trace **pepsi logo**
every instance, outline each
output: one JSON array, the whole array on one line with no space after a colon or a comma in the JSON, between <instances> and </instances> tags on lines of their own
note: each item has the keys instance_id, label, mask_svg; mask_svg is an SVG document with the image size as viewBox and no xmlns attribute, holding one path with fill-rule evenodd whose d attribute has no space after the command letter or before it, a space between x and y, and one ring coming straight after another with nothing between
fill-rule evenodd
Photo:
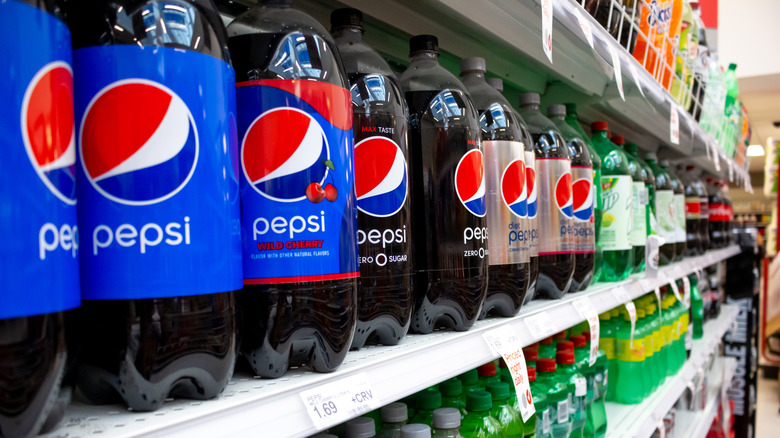
<instances>
[{"instance_id":1,"label":"pepsi logo","mask_svg":"<svg viewBox=\"0 0 780 438\"><path fill-rule=\"evenodd\" d=\"M23 99L21 111L21 128L23 140L29 159L40 179L53 195L67 204L72 205L76 204L75 179L75 169L76 155L73 101L73 75L69 65L61 60L46 65L36 73L27 88Z\"/></svg>"},{"instance_id":2,"label":"pepsi logo","mask_svg":"<svg viewBox=\"0 0 780 438\"><path fill-rule=\"evenodd\" d=\"M575 218L580 221L587 222L591 221L593 214L593 210L594 188L591 180L586 178L576 180L572 183L573 201L573 213Z\"/></svg>"},{"instance_id":3,"label":"pepsi logo","mask_svg":"<svg viewBox=\"0 0 780 438\"><path fill-rule=\"evenodd\" d=\"M556 182L555 189L555 201L559 210L565 217L570 218L573 216L573 207L571 174L567 172L561 175Z\"/></svg>"},{"instance_id":4,"label":"pepsi logo","mask_svg":"<svg viewBox=\"0 0 780 438\"><path fill-rule=\"evenodd\" d=\"M524 161L520 160L514 160L504 170L501 181L501 192L505 205L517 216L523 218L527 216L526 170Z\"/></svg>"},{"instance_id":5,"label":"pepsi logo","mask_svg":"<svg viewBox=\"0 0 780 438\"><path fill-rule=\"evenodd\" d=\"M386 217L396 214L403 206L407 197L408 176L407 165L400 147L390 139L379 136L374 136L360 141L354 149L356 178L355 183L357 198L357 207L362 212L377 217Z\"/></svg>"},{"instance_id":6,"label":"pepsi logo","mask_svg":"<svg viewBox=\"0 0 780 438\"><path fill-rule=\"evenodd\" d=\"M536 217L538 209L538 205L537 201L538 197L536 179L535 169L526 167L526 182L527 204L527 209L528 217L532 218Z\"/></svg>"},{"instance_id":7,"label":"pepsi logo","mask_svg":"<svg viewBox=\"0 0 780 438\"><path fill-rule=\"evenodd\" d=\"M247 130L241 145L241 165L245 178L258 193L274 201L287 202L295 202L305 199L307 187L315 183L321 188L328 174L329 150L324 130L312 116L296 108L282 107L267 111L254 120Z\"/></svg>"},{"instance_id":8,"label":"pepsi logo","mask_svg":"<svg viewBox=\"0 0 780 438\"><path fill-rule=\"evenodd\" d=\"M161 202L173 196L185 187L195 171L199 151L197 131L193 118L185 102L171 90L159 83L140 79L132 79L114 82L98 92L86 108L80 131L80 157L84 171L91 185L105 197L119 203L129 205L147 205Z\"/></svg>"},{"instance_id":9,"label":"pepsi logo","mask_svg":"<svg viewBox=\"0 0 780 438\"><path fill-rule=\"evenodd\" d=\"M486 212L485 193L486 193L484 173L484 166L483 155L481 151L477 149L472 149L465 154L460 160L457 166L455 174L455 187L458 198L468 211L477 216L481 217L485 216Z\"/></svg>"}]
</instances>

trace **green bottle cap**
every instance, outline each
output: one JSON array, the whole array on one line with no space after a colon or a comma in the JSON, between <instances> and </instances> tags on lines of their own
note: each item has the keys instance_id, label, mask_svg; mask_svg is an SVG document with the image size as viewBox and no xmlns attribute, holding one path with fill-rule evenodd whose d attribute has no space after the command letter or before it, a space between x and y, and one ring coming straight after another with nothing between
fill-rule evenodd
<instances>
[{"instance_id":1,"label":"green bottle cap","mask_svg":"<svg viewBox=\"0 0 780 438\"><path fill-rule=\"evenodd\" d=\"M473 385L478 383L479 379L478 371L476 369L472 369L458 376L458 378L462 383L464 385Z\"/></svg>"},{"instance_id":2,"label":"green bottle cap","mask_svg":"<svg viewBox=\"0 0 780 438\"><path fill-rule=\"evenodd\" d=\"M475 412L488 411L492 408L492 397L490 393L486 391L478 390L469 392L467 398L466 407L467 411L471 412Z\"/></svg>"},{"instance_id":3,"label":"green bottle cap","mask_svg":"<svg viewBox=\"0 0 780 438\"><path fill-rule=\"evenodd\" d=\"M492 400L497 401L501 401L506 400L510 398L510 389L508 383L504 382L492 382L487 385L487 391L492 395Z\"/></svg>"},{"instance_id":4,"label":"green bottle cap","mask_svg":"<svg viewBox=\"0 0 780 438\"><path fill-rule=\"evenodd\" d=\"M439 389L442 396L447 397L454 397L459 396L462 392L462 383L459 379L455 378L451 378L439 384Z\"/></svg>"},{"instance_id":5,"label":"green bottle cap","mask_svg":"<svg viewBox=\"0 0 780 438\"><path fill-rule=\"evenodd\" d=\"M418 395L416 408L419 410L433 410L441 407L442 403L442 396L439 391L433 390L428 389L428 390L423 391Z\"/></svg>"}]
</instances>

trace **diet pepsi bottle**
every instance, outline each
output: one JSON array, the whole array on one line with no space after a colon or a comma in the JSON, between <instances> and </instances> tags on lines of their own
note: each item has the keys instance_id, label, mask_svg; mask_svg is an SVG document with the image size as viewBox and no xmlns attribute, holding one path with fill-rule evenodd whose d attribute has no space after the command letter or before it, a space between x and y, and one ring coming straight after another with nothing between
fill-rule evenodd
<instances>
[{"instance_id":1,"label":"diet pepsi bottle","mask_svg":"<svg viewBox=\"0 0 780 438\"><path fill-rule=\"evenodd\" d=\"M530 208L531 202L538 203L538 252L539 274L536 289L540 296L551 298L560 298L569 291L572 284L575 266L574 251L574 232L571 165L569 147L552 121L541 114L539 110L540 98L538 93L527 93L520 96L521 115L526 122L534 143L536 162L536 182L528 201Z\"/></svg>"},{"instance_id":2,"label":"diet pepsi bottle","mask_svg":"<svg viewBox=\"0 0 780 438\"><path fill-rule=\"evenodd\" d=\"M415 225L413 239L415 270L415 309L412 319L412 329L419 333L430 333L437 325L467 331L479 316L486 295L488 276L488 254L484 166L478 114L462 83L438 63L438 39L431 35L418 35L410 39L411 66L400 77L410 109L410 161L412 172L412 208Z\"/></svg>"},{"instance_id":3,"label":"diet pepsi bottle","mask_svg":"<svg viewBox=\"0 0 780 438\"><path fill-rule=\"evenodd\" d=\"M485 81L485 58L473 57L461 60L461 77L478 111L484 151L488 232L490 242L488 286L486 299L480 317L485 317L490 311L507 318L517 313L523 303L528 288L530 255L529 241L530 237L527 222L527 199L525 165L525 153L526 129L522 120L503 96Z\"/></svg>"},{"instance_id":4,"label":"diet pepsi bottle","mask_svg":"<svg viewBox=\"0 0 780 438\"><path fill-rule=\"evenodd\" d=\"M75 112L79 127L77 174L80 240L85 250L81 252L81 281L84 304L78 316L82 346L78 379L80 389L91 401L103 404L121 396L133 410L146 411L160 408L168 395L198 399L212 398L221 393L233 373L236 345L234 290L241 288L241 270L234 74L229 62L224 26L212 1L178 1L172 9L169 2L124 0L87 5L71 3L68 18L74 36Z\"/></svg>"},{"instance_id":5,"label":"diet pepsi bottle","mask_svg":"<svg viewBox=\"0 0 780 438\"><path fill-rule=\"evenodd\" d=\"M242 228L245 288L238 296L242 352L256 373L263 377L279 377L293 364L307 364L320 373L332 371L342 362L350 347L355 329L358 267L357 222L354 171L351 97L347 77L335 43L322 25L306 14L293 8L291 0L265 0L235 19L228 27L228 42L236 71L237 85L238 136L241 147L241 170Z\"/></svg>"},{"instance_id":6,"label":"diet pepsi bottle","mask_svg":"<svg viewBox=\"0 0 780 438\"><path fill-rule=\"evenodd\" d=\"M5 238L1 249L0 282L0 437L32 436L60 421L65 404L69 403L70 391L60 386L66 363L66 343L64 331L64 311L79 306L78 236L74 171L76 156L74 139L72 54L70 33L55 2L9 0L0 3L0 37L4 50L4 64L0 71L0 132L6 154L0 165L0 230Z\"/></svg>"},{"instance_id":7,"label":"diet pepsi bottle","mask_svg":"<svg viewBox=\"0 0 780 438\"><path fill-rule=\"evenodd\" d=\"M408 153L408 110L398 79L384 60L372 49L363 42L362 13L356 9L345 8L333 11L331 15L331 31L337 44L349 78L353 113L353 130L355 141L355 186L357 195L359 260L361 275L358 285L358 316L352 348L361 348L372 335L382 344L395 345L408 331L413 306L411 244L411 212L409 196Z\"/></svg>"}]
</instances>

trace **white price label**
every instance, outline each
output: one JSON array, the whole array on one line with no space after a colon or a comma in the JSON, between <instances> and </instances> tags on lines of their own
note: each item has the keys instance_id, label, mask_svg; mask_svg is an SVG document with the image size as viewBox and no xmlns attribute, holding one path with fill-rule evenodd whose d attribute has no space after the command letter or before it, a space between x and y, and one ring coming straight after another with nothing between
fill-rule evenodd
<instances>
[{"instance_id":1,"label":"white price label","mask_svg":"<svg viewBox=\"0 0 780 438\"><path fill-rule=\"evenodd\" d=\"M679 145L679 115L676 107L674 103L671 103L670 118L670 140L672 144Z\"/></svg>"},{"instance_id":2,"label":"white price label","mask_svg":"<svg viewBox=\"0 0 780 438\"><path fill-rule=\"evenodd\" d=\"M579 378L575 378L575 396L577 397L586 396L587 394L587 380L583 377L577 377Z\"/></svg>"},{"instance_id":3,"label":"white price label","mask_svg":"<svg viewBox=\"0 0 780 438\"><path fill-rule=\"evenodd\" d=\"M588 297L584 297L574 300L572 303L575 308L583 319L588 321L590 332L590 340L589 365L591 366L595 365L598 353L600 330L600 322L596 311Z\"/></svg>"},{"instance_id":4,"label":"white price label","mask_svg":"<svg viewBox=\"0 0 780 438\"><path fill-rule=\"evenodd\" d=\"M683 302L686 308L690 308L691 287L690 282L690 281L687 275L682 277L683 285Z\"/></svg>"},{"instance_id":5,"label":"white price label","mask_svg":"<svg viewBox=\"0 0 780 438\"><path fill-rule=\"evenodd\" d=\"M733 163L730 159L727 163L728 163L728 167L729 181L732 182L734 181L734 174Z\"/></svg>"},{"instance_id":6,"label":"white price label","mask_svg":"<svg viewBox=\"0 0 780 438\"><path fill-rule=\"evenodd\" d=\"M541 0L542 18L542 36L543 50L551 64L552 62L552 38L553 16L553 11L552 0Z\"/></svg>"},{"instance_id":7,"label":"white price label","mask_svg":"<svg viewBox=\"0 0 780 438\"><path fill-rule=\"evenodd\" d=\"M342 423L352 418L366 413L383 405L373 390L370 382L365 372L334 381L300 393L301 398L306 408L307 413L317 429L325 429L334 425Z\"/></svg>"},{"instance_id":8,"label":"white price label","mask_svg":"<svg viewBox=\"0 0 780 438\"><path fill-rule=\"evenodd\" d=\"M633 63L629 60L628 65L634 81L639 91L642 96L646 101L646 98L644 94L642 86L641 86L639 77L638 72L636 68Z\"/></svg>"},{"instance_id":9,"label":"white price label","mask_svg":"<svg viewBox=\"0 0 780 438\"><path fill-rule=\"evenodd\" d=\"M552 322L546 312L540 312L540 313L527 317L524 320L534 340L540 340L554 334L555 328Z\"/></svg>"},{"instance_id":10,"label":"white price label","mask_svg":"<svg viewBox=\"0 0 780 438\"><path fill-rule=\"evenodd\" d=\"M675 279L669 283L669 284L673 292L675 297L678 301L682 303L683 299L681 295L680 294L678 286Z\"/></svg>"},{"instance_id":11,"label":"white price label","mask_svg":"<svg viewBox=\"0 0 780 438\"><path fill-rule=\"evenodd\" d=\"M693 338L692 339L693 331L693 326L691 322L688 326L688 329L686 333L685 343L685 347L689 352L692 348Z\"/></svg>"},{"instance_id":12,"label":"white price label","mask_svg":"<svg viewBox=\"0 0 780 438\"><path fill-rule=\"evenodd\" d=\"M614 69L614 73L619 93L623 101L625 101L622 79L621 66L620 57L618 52L613 44L608 45L610 52L612 60L612 64Z\"/></svg>"},{"instance_id":13,"label":"white price label","mask_svg":"<svg viewBox=\"0 0 780 438\"><path fill-rule=\"evenodd\" d=\"M528 379L526 363L522 349L522 344L513 331L506 327L501 327L482 334L491 349L502 357L506 363L512 377L515 390L518 398L521 415L525 423L536 412L530 388L530 383Z\"/></svg>"},{"instance_id":14,"label":"white price label","mask_svg":"<svg viewBox=\"0 0 780 438\"><path fill-rule=\"evenodd\" d=\"M584 18L581 12L577 11L576 15L578 20L579 25L591 49L594 49L594 46L592 30L590 24L586 18Z\"/></svg>"},{"instance_id":15,"label":"white price label","mask_svg":"<svg viewBox=\"0 0 780 438\"><path fill-rule=\"evenodd\" d=\"M543 412L542 427L542 431L545 435L549 434L551 430L550 409L548 408Z\"/></svg>"},{"instance_id":16,"label":"white price label","mask_svg":"<svg viewBox=\"0 0 780 438\"><path fill-rule=\"evenodd\" d=\"M564 424L568 422L569 418L569 404L567 400L557 402L557 424Z\"/></svg>"},{"instance_id":17,"label":"white price label","mask_svg":"<svg viewBox=\"0 0 780 438\"><path fill-rule=\"evenodd\" d=\"M660 419L657 424L657 428L659 432L659 437L662 438L666 438L666 428L665 423L663 419Z\"/></svg>"},{"instance_id":18,"label":"white price label","mask_svg":"<svg viewBox=\"0 0 780 438\"><path fill-rule=\"evenodd\" d=\"M624 304L626 308L630 318L631 327L630 338L630 345L629 343L630 348L633 348L633 341L636 325L636 309L635 305L632 300Z\"/></svg>"}]
</instances>

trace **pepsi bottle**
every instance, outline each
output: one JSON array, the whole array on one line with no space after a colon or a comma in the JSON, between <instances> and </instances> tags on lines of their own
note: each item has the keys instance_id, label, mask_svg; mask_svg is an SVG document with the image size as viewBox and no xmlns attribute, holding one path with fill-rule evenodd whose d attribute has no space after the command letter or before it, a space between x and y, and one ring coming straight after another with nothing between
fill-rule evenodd
<instances>
[{"instance_id":1,"label":"pepsi bottle","mask_svg":"<svg viewBox=\"0 0 780 438\"><path fill-rule=\"evenodd\" d=\"M502 95L485 81L486 66L484 58L472 57L461 60L461 77L479 113L479 119L484 152L488 230L490 245L487 294L480 317L493 313L507 317L515 315L522 305L528 288L530 253L528 242L530 238L527 223L527 199L525 167L525 153L526 129L522 120Z\"/></svg>"},{"instance_id":2,"label":"pepsi bottle","mask_svg":"<svg viewBox=\"0 0 780 438\"><path fill-rule=\"evenodd\" d=\"M355 169L355 186L357 195L359 260L361 276L358 285L358 316L352 348L361 348L371 336L386 345L395 345L408 331L413 306L411 244L411 216L407 159L408 155L408 110L398 79L384 60L363 41L362 13L356 9L345 8L333 11L331 15L331 30L345 66L350 83L350 93L352 98Z\"/></svg>"},{"instance_id":3,"label":"pepsi bottle","mask_svg":"<svg viewBox=\"0 0 780 438\"><path fill-rule=\"evenodd\" d=\"M32 436L53 426L62 418L64 406L69 402L70 390L59 387L66 365L67 354L63 311L79 306L78 241L74 171L75 161L71 36L55 1L9 1L0 2L0 39L3 43L4 64L0 71L0 133L6 154L0 165L0 230L5 238L1 249L0 280L0 437Z\"/></svg>"},{"instance_id":4,"label":"pepsi bottle","mask_svg":"<svg viewBox=\"0 0 780 438\"><path fill-rule=\"evenodd\" d=\"M224 27L212 1L177 1L172 9L168 1L137 2L128 0L86 5L69 3L68 20L73 33L75 85L75 113L80 129L77 134L79 153L76 166L80 238L85 251L81 251L81 281L84 304L75 320L79 322L81 347L78 383L83 394L92 402L103 404L121 397L135 411L158 410L168 396L208 400L220 394L232 376L236 347L234 293L241 285L241 271L234 75L228 54Z\"/></svg>"},{"instance_id":5,"label":"pepsi bottle","mask_svg":"<svg viewBox=\"0 0 780 438\"><path fill-rule=\"evenodd\" d=\"M538 257L539 271L536 289L537 295L549 298L560 298L569 291L572 284L575 266L574 255L574 231L570 152L569 147L554 123L539 112L540 99L538 93L527 93L520 96L520 114L526 122L535 148L535 165L536 181L529 197L529 206L533 203L537 203L538 227Z\"/></svg>"},{"instance_id":6,"label":"pepsi bottle","mask_svg":"<svg viewBox=\"0 0 780 438\"><path fill-rule=\"evenodd\" d=\"M352 107L348 80L335 43L322 25L306 14L293 8L291 0L263 0L228 25L228 43L236 70L238 135L241 146L241 165L242 234L244 261L244 289L237 297L242 340L241 351L257 374L263 377L280 377L291 365L307 364L320 373L332 371L344 360L352 342L356 320L357 279L359 275L352 125Z\"/></svg>"},{"instance_id":7,"label":"pepsi bottle","mask_svg":"<svg viewBox=\"0 0 780 438\"><path fill-rule=\"evenodd\" d=\"M592 158L587 144L577 131L566 122L566 106L559 104L548 106L548 116L558 129L569 147L569 155L571 163L572 183L573 222L575 270L572 279L571 291L575 292L585 290L593 279L594 272L595 254L594 203L596 192L593 182L593 171Z\"/></svg>"},{"instance_id":8,"label":"pepsi bottle","mask_svg":"<svg viewBox=\"0 0 780 438\"><path fill-rule=\"evenodd\" d=\"M412 208L415 227L413 231L415 310L412 319L412 329L419 333L430 333L437 325L464 331L473 325L480 313L486 294L488 275L488 242L483 155L478 115L463 83L438 64L438 39L431 35L418 35L410 39L411 65L400 77L410 109L410 161L412 172Z\"/></svg>"}]
</instances>

